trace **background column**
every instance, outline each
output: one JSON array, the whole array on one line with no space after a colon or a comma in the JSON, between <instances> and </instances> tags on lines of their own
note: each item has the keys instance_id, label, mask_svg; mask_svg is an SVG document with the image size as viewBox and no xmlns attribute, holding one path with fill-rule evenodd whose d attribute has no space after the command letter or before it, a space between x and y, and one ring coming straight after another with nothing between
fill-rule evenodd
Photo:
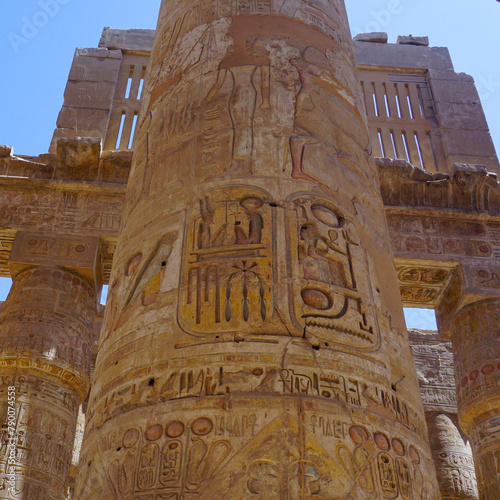
<instances>
[{"instance_id":1,"label":"background column","mask_svg":"<svg viewBox=\"0 0 500 500\"><path fill-rule=\"evenodd\" d=\"M496 299L479 302L463 307L457 314L451 325L459 415L461 427L470 436L479 487L480 499L485 500L500 500L500 332L500 301Z\"/></svg>"},{"instance_id":2,"label":"background column","mask_svg":"<svg viewBox=\"0 0 500 500\"><path fill-rule=\"evenodd\" d=\"M97 238L55 237L19 232L16 237L10 260L13 278L12 288L0 314L0 416L3 434L0 452L0 482L5 487L0 492L0 499L16 498L28 500L49 498L62 500L67 498L67 478L71 461L79 405L88 393L92 344L91 335L97 300L95 268L98 244ZM16 480L15 495L8 495L5 471L8 459L6 446L8 439L6 432L8 387L15 387L16 429Z\"/></svg>"},{"instance_id":3,"label":"background column","mask_svg":"<svg viewBox=\"0 0 500 500\"><path fill-rule=\"evenodd\" d=\"M478 492L471 447L468 439L460 428L458 420L453 358L451 342L440 341L437 331L410 330L410 340L415 359L428 430L431 448L442 498L449 500L478 500Z\"/></svg>"}]
</instances>

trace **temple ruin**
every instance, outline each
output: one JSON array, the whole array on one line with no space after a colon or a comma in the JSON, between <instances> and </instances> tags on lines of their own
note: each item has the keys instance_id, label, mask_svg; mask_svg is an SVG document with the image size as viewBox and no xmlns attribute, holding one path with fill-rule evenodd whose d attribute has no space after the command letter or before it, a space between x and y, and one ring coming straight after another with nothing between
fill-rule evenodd
<instances>
[{"instance_id":1,"label":"temple ruin","mask_svg":"<svg viewBox=\"0 0 500 500\"><path fill-rule=\"evenodd\" d=\"M0 500L213 500L500 499L500 167L472 77L455 72L447 49L429 46L427 37L402 36L390 44L385 33L360 34L352 40L343 0L265 0L163 0L156 31L104 29L98 48L77 48L49 152L36 157L16 156L11 146L0 146L0 276L13 278L12 290L0 309ZM406 330L402 307L435 308L439 332ZM15 449L15 487L9 481L10 451ZM99 305L103 285L110 285L106 306ZM10 407L16 407L15 422L9 427Z\"/></svg>"}]
</instances>

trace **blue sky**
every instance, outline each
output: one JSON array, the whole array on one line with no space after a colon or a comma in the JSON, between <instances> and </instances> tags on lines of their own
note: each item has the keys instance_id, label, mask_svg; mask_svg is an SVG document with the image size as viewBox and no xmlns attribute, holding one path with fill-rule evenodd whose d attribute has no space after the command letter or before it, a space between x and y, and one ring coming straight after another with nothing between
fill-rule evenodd
<instances>
[{"instance_id":1,"label":"blue sky","mask_svg":"<svg viewBox=\"0 0 500 500\"><path fill-rule=\"evenodd\" d=\"M96 47L103 27L124 28L155 28L160 0L21 0L3 3L0 31L0 52L2 56L3 72L0 82L0 144L13 145L16 154L37 155L47 151L58 114L63 101L63 94L75 47ZM398 35L428 35L433 46L448 46L457 71L471 74L476 80L496 147L500 147L500 119L497 115L500 108L500 71L497 36L500 14L500 4L493 0L419 0L346 0L353 34L369 31L388 31L390 42L394 42ZM417 312L416 326L425 327L422 312ZM0 282L0 300L2 300L2 286Z\"/></svg>"}]
</instances>

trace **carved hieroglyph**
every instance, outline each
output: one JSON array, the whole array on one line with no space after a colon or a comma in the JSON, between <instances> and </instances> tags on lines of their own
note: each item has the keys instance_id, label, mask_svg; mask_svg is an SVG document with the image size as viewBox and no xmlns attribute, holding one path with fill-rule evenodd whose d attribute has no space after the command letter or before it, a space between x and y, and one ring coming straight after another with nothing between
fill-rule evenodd
<instances>
[{"instance_id":1,"label":"carved hieroglyph","mask_svg":"<svg viewBox=\"0 0 500 500\"><path fill-rule=\"evenodd\" d=\"M360 498L435 499L438 491L406 330L374 163L369 158L369 144L344 6L341 1L163 1L137 135L121 234L117 245L106 314L90 399L76 499L245 499Z\"/></svg>"}]
</instances>

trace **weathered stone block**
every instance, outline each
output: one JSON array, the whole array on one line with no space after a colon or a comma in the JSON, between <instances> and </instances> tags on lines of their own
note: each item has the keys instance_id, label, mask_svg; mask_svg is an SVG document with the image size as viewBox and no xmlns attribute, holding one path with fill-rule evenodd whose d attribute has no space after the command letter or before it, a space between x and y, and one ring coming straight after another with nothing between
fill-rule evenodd
<instances>
[{"instance_id":1,"label":"weathered stone block","mask_svg":"<svg viewBox=\"0 0 500 500\"><path fill-rule=\"evenodd\" d=\"M74 129L61 128L57 128L54 132L53 136L49 150L49 154L50 153L56 154L57 150L57 143L59 139L73 139L79 136L84 137L90 137L99 138L102 142L104 139L104 132L97 130L81 130L77 131Z\"/></svg>"},{"instance_id":2,"label":"weathered stone block","mask_svg":"<svg viewBox=\"0 0 500 500\"><path fill-rule=\"evenodd\" d=\"M488 172L491 173L500 174L500 168L499 164L498 159L496 155L488 156L483 156L460 154L454 154L452 153L447 155L447 160L450 165L454 163L461 163L474 164L478 162L485 165Z\"/></svg>"},{"instance_id":3,"label":"weathered stone block","mask_svg":"<svg viewBox=\"0 0 500 500\"><path fill-rule=\"evenodd\" d=\"M443 141L447 155L460 155L475 156L479 158L484 157L495 157L496 155L495 149L490 135L488 131L461 130L457 129L443 131ZM477 161L469 163L477 163Z\"/></svg>"},{"instance_id":4,"label":"weathered stone block","mask_svg":"<svg viewBox=\"0 0 500 500\"><path fill-rule=\"evenodd\" d=\"M464 174L470 174L475 175L473 174L485 175L487 172L486 166L477 164L458 163L454 163L450 171L450 178L452 178L459 173Z\"/></svg>"},{"instance_id":5,"label":"weathered stone block","mask_svg":"<svg viewBox=\"0 0 500 500\"><path fill-rule=\"evenodd\" d=\"M74 129L77 134L80 135L79 130L92 130L106 132L109 119L109 111L104 109L86 108L76 108L63 106L57 120L57 126L60 128Z\"/></svg>"},{"instance_id":6,"label":"weathered stone block","mask_svg":"<svg viewBox=\"0 0 500 500\"><path fill-rule=\"evenodd\" d=\"M13 157L8 161L4 165L3 175L7 175L15 177L21 177L43 179L49 179L53 177L54 167L53 165L48 165L35 161L38 159L28 159L20 157Z\"/></svg>"},{"instance_id":7,"label":"weathered stone block","mask_svg":"<svg viewBox=\"0 0 500 500\"><path fill-rule=\"evenodd\" d=\"M104 82L68 81L66 88L64 97L66 107L73 107L103 109L110 110L112 103L115 89L115 85L110 82Z\"/></svg>"},{"instance_id":8,"label":"weathered stone block","mask_svg":"<svg viewBox=\"0 0 500 500\"><path fill-rule=\"evenodd\" d=\"M473 77L465 73L458 73L452 70L429 69L429 76L431 80L449 80L463 82L474 82Z\"/></svg>"},{"instance_id":9,"label":"weathered stone block","mask_svg":"<svg viewBox=\"0 0 500 500\"><path fill-rule=\"evenodd\" d=\"M436 103L437 118L441 127L445 129L482 130L488 132L488 125L480 101L475 99L471 99L460 103Z\"/></svg>"},{"instance_id":10,"label":"weathered stone block","mask_svg":"<svg viewBox=\"0 0 500 500\"><path fill-rule=\"evenodd\" d=\"M451 79L443 80L433 78L431 81L431 85L435 102L454 103L462 103L471 100L479 101L479 96L473 80L465 81L459 78L452 80Z\"/></svg>"},{"instance_id":11,"label":"weathered stone block","mask_svg":"<svg viewBox=\"0 0 500 500\"><path fill-rule=\"evenodd\" d=\"M48 166L54 166L56 162L56 155L54 154L49 153L40 154L37 158L38 161Z\"/></svg>"},{"instance_id":12,"label":"weathered stone block","mask_svg":"<svg viewBox=\"0 0 500 500\"><path fill-rule=\"evenodd\" d=\"M97 283L96 279L99 274L97 263L99 241L97 237L85 236L78 236L44 235L39 233L19 232L16 237L9 260L14 277L20 271L32 265L45 265L67 267L71 268L83 275L93 283Z\"/></svg>"},{"instance_id":13,"label":"weathered stone block","mask_svg":"<svg viewBox=\"0 0 500 500\"><path fill-rule=\"evenodd\" d=\"M122 50L114 50L101 47L97 48L77 48L74 54L84 57L111 58L112 59L122 59Z\"/></svg>"},{"instance_id":14,"label":"weathered stone block","mask_svg":"<svg viewBox=\"0 0 500 500\"><path fill-rule=\"evenodd\" d=\"M353 39L355 41L369 42L378 43L387 43L388 41L388 34L384 32L373 32L371 33L364 33L356 35Z\"/></svg>"},{"instance_id":15,"label":"weathered stone block","mask_svg":"<svg viewBox=\"0 0 500 500\"><path fill-rule=\"evenodd\" d=\"M99 182L108 182L113 183L126 184L127 182L131 166L133 151L103 151L99 168Z\"/></svg>"},{"instance_id":16,"label":"weathered stone block","mask_svg":"<svg viewBox=\"0 0 500 500\"><path fill-rule=\"evenodd\" d=\"M407 36L398 36L397 43L398 44L404 45L408 45L425 46L425 47L429 46L429 38L426 36L414 36L411 35Z\"/></svg>"},{"instance_id":17,"label":"weathered stone block","mask_svg":"<svg viewBox=\"0 0 500 500\"><path fill-rule=\"evenodd\" d=\"M417 46L397 44L374 44L355 41L354 47L356 58L358 65L370 65L386 67L417 68L443 70L453 70L453 65L447 48Z\"/></svg>"},{"instance_id":18,"label":"weathered stone block","mask_svg":"<svg viewBox=\"0 0 500 500\"><path fill-rule=\"evenodd\" d=\"M96 180L101 150L101 140L96 138L82 138L78 137L73 139L62 139L57 142L57 152L56 177L62 179L83 181L85 180L89 181Z\"/></svg>"},{"instance_id":19,"label":"weathered stone block","mask_svg":"<svg viewBox=\"0 0 500 500\"><path fill-rule=\"evenodd\" d=\"M121 59L117 58L101 57L97 55L91 56L87 55L81 55L77 53L75 55L69 76L69 80L74 81L116 82L120 67Z\"/></svg>"},{"instance_id":20,"label":"weathered stone block","mask_svg":"<svg viewBox=\"0 0 500 500\"><path fill-rule=\"evenodd\" d=\"M0 158L8 158L12 156L13 154L13 147L8 145L0 145Z\"/></svg>"},{"instance_id":21,"label":"weathered stone block","mask_svg":"<svg viewBox=\"0 0 500 500\"><path fill-rule=\"evenodd\" d=\"M155 33L155 30L136 29L126 30L118 30L109 28L105 28L102 33L101 39L99 43L99 47L105 47L111 49L126 49L130 51L141 52L151 52Z\"/></svg>"}]
</instances>

